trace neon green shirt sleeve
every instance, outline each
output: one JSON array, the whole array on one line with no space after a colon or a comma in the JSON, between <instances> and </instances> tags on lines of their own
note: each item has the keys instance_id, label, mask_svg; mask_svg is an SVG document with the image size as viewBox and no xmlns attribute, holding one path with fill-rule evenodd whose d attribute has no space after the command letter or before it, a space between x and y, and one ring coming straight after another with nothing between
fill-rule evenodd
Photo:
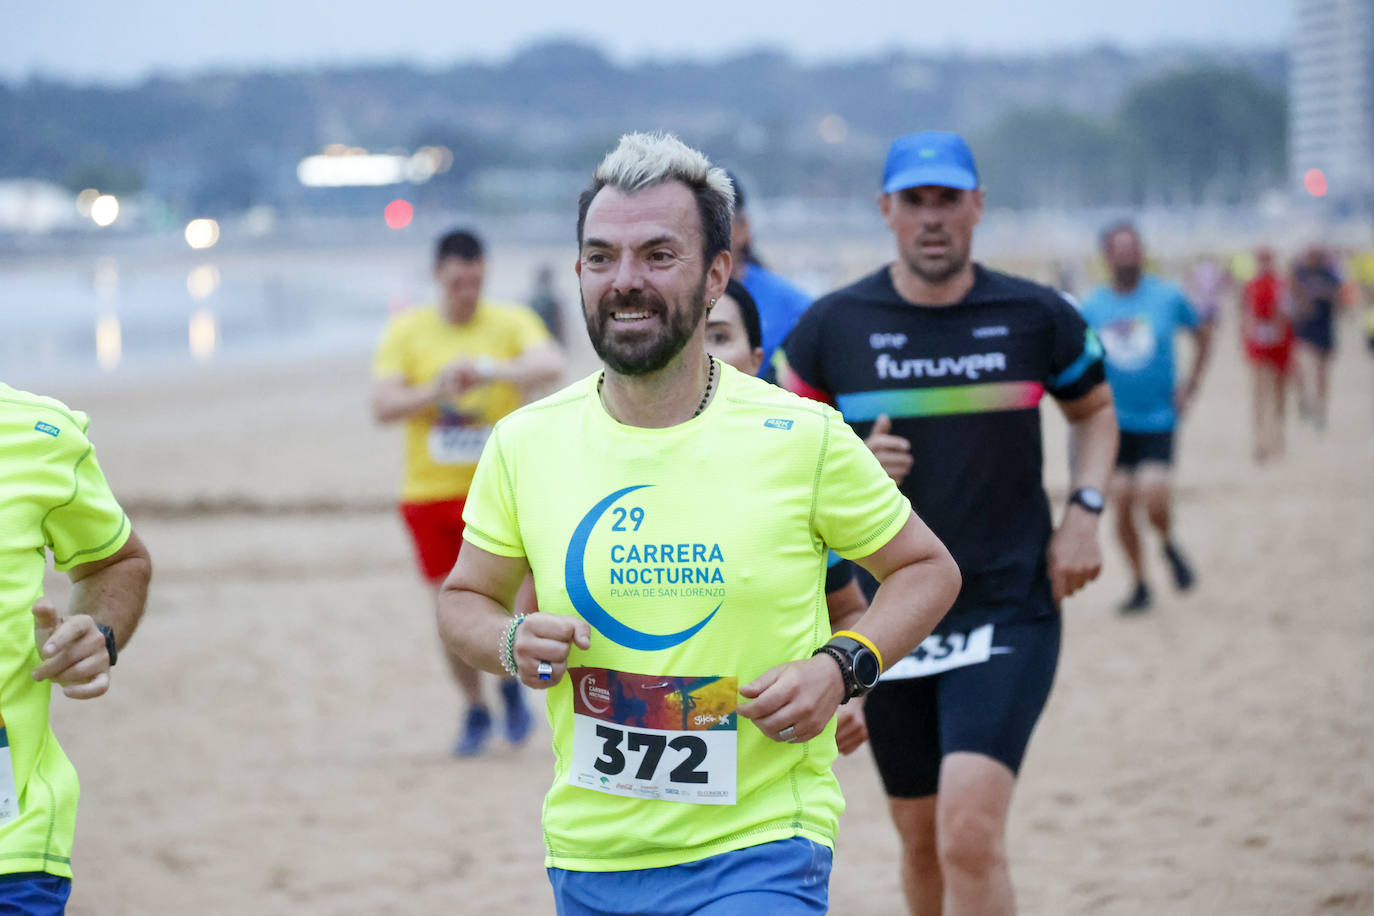
<instances>
[{"instance_id":1,"label":"neon green shirt sleeve","mask_svg":"<svg viewBox=\"0 0 1374 916\"><path fill-rule=\"evenodd\" d=\"M822 460L814 519L815 532L831 549L847 559L862 558L875 552L888 543L904 525L912 510L909 503L869 449L836 412L830 410L828 421L828 435Z\"/></svg>"},{"instance_id":2,"label":"neon green shirt sleeve","mask_svg":"<svg viewBox=\"0 0 1374 916\"><path fill-rule=\"evenodd\" d=\"M501 445L502 424L498 423L486 445L477 466L464 508L464 539L487 552L506 557L525 557L526 552L517 522L514 484Z\"/></svg>"},{"instance_id":3,"label":"neon green shirt sleeve","mask_svg":"<svg viewBox=\"0 0 1374 916\"><path fill-rule=\"evenodd\" d=\"M111 491L97 460L94 448L84 434L89 425L85 414L73 411L72 416L80 428L67 430L67 439L61 443L64 453L60 461L70 461L70 491L47 512L42 522L45 541L52 553L55 567L62 572L74 566L107 558L117 552L128 540L130 527L127 517Z\"/></svg>"},{"instance_id":4,"label":"neon green shirt sleeve","mask_svg":"<svg viewBox=\"0 0 1374 916\"><path fill-rule=\"evenodd\" d=\"M130 523L110 491L87 435L88 417L54 399L12 389L0 381L0 572L0 638L7 648L0 660L0 708L20 812L17 818L0 825L0 874L41 871L64 877L71 877L71 853L79 791L77 775L50 728L48 717L52 684L33 681L28 674L41 662L34 644L33 601L41 595L47 548L51 548L58 570L107 558L118 551L130 537Z\"/></svg>"}]
</instances>

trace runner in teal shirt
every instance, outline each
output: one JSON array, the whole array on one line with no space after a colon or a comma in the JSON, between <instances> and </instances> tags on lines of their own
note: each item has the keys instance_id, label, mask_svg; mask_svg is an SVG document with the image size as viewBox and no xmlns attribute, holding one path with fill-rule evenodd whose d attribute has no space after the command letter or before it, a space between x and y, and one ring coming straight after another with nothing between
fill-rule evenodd
<instances>
[{"instance_id":1,"label":"runner in teal shirt","mask_svg":"<svg viewBox=\"0 0 1374 916\"><path fill-rule=\"evenodd\" d=\"M1152 600L1145 573L1140 538L1134 520L1134 508L1140 504L1162 540L1164 553L1178 590L1185 591L1193 586L1196 573L1171 536L1171 477L1175 427L1195 394L1210 351L1212 323L1204 321L1179 289L1164 280L1143 273L1143 250L1138 232L1132 224L1122 222L1109 227L1102 235L1103 251L1112 275L1111 285L1097 289L1084 300L1080 311L1097 333L1106 351L1106 374L1114 398L1120 432L1120 445L1111 490L1116 513L1118 535L1135 577L1134 589L1120 609L1124 614L1148 610ZM1177 385L1173 340L1180 329L1194 334L1196 354L1186 383Z\"/></svg>"}]
</instances>

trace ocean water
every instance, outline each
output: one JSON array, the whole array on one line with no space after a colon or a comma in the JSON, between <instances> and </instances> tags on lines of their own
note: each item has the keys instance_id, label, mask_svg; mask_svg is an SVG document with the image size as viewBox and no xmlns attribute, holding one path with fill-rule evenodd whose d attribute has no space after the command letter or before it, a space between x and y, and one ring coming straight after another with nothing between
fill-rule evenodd
<instances>
[{"instance_id":1,"label":"ocean water","mask_svg":"<svg viewBox=\"0 0 1374 916\"><path fill-rule=\"evenodd\" d=\"M241 248L237 250L194 252L152 238L95 249L0 257L0 379L18 387L39 387L56 379L108 378L111 382L148 372L215 363L302 358L372 346L390 314L433 299L428 244ZM571 250L523 247L491 252L488 258L487 295L522 302L528 294L535 268L556 258L568 268L557 286L567 308L576 296Z\"/></svg>"},{"instance_id":2,"label":"ocean water","mask_svg":"<svg viewBox=\"0 0 1374 916\"><path fill-rule=\"evenodd\" d=\"M486 295L503 301L528 302L537 269L551 266L567 329L580 327L573 235L565 213L478 221L450 213L396 232L364 228L348 221L304 220L283 223L270 235L251 235L226 224L219 245L203 251L191 251L179 233L90 235L27 241L0 237L0 380L38 389L54 379L121 379L199 365L290 359L371 348L390 314L434 298L430 259L433 240L451 225L479 225L488 242ZM892 259L893 245L871 204L859 215L792 202L757 215L755 234L765 263L813 296L851 281ZM994 266L1053 283L1061 260L1084 268L1096 259L1092 218L991 211L979 227L974 256ZM1220 235L1193 231L1159 232L1150 238L1185 250L1222 248ZM572 356L591 358L583 334L574 332L569 341Z\"/></svg>"}]
</instances>

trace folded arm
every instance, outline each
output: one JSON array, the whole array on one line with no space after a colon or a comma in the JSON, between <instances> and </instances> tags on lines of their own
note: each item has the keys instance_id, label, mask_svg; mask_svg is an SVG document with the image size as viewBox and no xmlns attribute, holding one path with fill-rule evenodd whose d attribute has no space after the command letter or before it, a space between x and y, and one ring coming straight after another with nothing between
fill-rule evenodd
<instances>
[{"instance_id":1,"label":"folded arm","mask_svg":"<svg viewBox=\"0 0 1374 916\"><path fill-rule=\"evenodd\" d=\"M931 631L952 605L962 583L959 569L945 547L913 512L897 535L872 555L855 560L881 582L870 606L856 617L850 613L851 629L863 635L877 647L886 667L907 654ZM793 741L806 741L821 733L844 699L844 684L838 665L829 655L823 654L774 667L739 691L751 701L739 707L739 713L753 720L764 733L783 741L779 734L790 726Z\"/></svg>"},{"instance_id":2,"label":"folded arm","mask_svg":"<svg viewBox=\"0 0 1374 916\"><path fill-rule=\"evenodd\" d=\"M503 673L501 648L521 584L530 571L526 558L499 556L465 541L454 568L441 588L436 609L438 630L445 645L475 668L494 673ZM589 647L590 629L586 622L570 616L535 613L525 618L515 631L514 656L521 682L538 689L550 687L562 679L572 644L584 649ZM541 681L536 671L541 660L554 666L550 679Z\"/></svg>"},{"instance_id":3,"label":"folded arm","mask_svg":"<svg viewBox=\"0 0 1374 916\"><path fill-rule=\"evenodd\" d=\"M96 698L108 691L110 664L105 638L98 625L110 626L118 649L127 644L141 619L151 576L151 558L136 533L130 532L128 540L116 553L105 559L75 566L68 573L73 585L68 612L64 617L48 599L40 599L33 608L36 646L43 661L32 673L34 681L51 680L63 686L65 695L78 699Z\"/></svg>"}]
</instances>

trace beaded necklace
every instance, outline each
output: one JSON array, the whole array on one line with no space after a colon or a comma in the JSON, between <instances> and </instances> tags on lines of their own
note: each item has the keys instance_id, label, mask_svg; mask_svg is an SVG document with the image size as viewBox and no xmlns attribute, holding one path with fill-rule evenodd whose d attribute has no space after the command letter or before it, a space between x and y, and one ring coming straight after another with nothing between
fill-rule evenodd
<instances>
[{"instance_id":1,"label":"beaded necklace","mask_svg":"<svg viewBox=\"0 0 1374 916\"><path fill-rule=\"evenodd\" d=\"M709 400L715 384L716 372L716 361L708 355L708 381L700 403L694 412L691 419L698 417L704 410ZM603 406L610 412L604 400L602 389L605 378L604 368L598 378L597 387L597 392Z\"/></svg>"}]
</instances>

